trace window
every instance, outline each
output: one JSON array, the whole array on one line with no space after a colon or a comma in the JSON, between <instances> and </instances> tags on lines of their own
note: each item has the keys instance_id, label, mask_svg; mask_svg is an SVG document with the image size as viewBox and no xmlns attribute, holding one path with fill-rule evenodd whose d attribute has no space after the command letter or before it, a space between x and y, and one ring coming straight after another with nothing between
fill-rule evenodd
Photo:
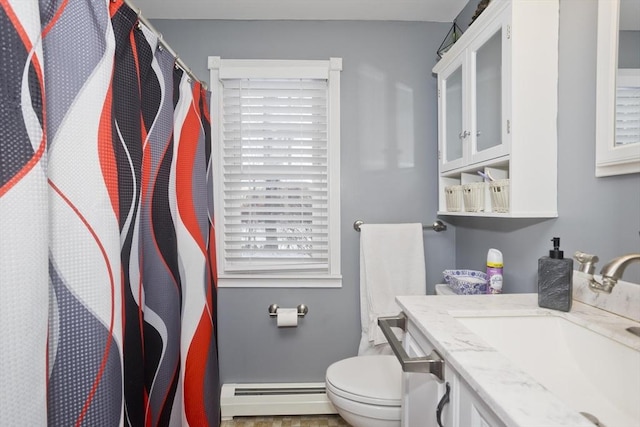
<instances>
[{"instance_id":1,"label":"window","mask_svg":"<svg viewBox=\"0 0 640 427\"><path fill-rule=\"evenodd\" d=\"M615 146L640 143L640 69L618 69L618 75L616 97L616 119Z\"/></svg>"},{"instance_id":2,"label":"window","mask_svg":"<svg viewBox=\"0 0 640 427\"><path fill-rule=\"evenodd\" d=\"M340 143L340 82L341 58L318 61L224 60L217 57L209 57L212 87L212 134L214 170L214 208L218 273L218 286L244 287L341 287L340 262L340 181L339 159Z\"/></svg>"}]
</instances>

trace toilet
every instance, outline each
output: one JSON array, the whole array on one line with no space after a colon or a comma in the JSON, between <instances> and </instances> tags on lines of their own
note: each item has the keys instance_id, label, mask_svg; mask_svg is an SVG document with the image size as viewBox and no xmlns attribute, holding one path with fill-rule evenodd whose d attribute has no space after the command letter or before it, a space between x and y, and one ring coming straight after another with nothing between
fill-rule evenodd
<instances>
[{"instance_id":1,"label":"toilet","mask_svg":"<svg viewBox=\"0 0 640 427\"><path fill-rule=\"evenodd\" d=\"M357 356L338 361L329 366L326 372L326 392L328 397L341 417L354 427L401 427L402 381L402 370L399 362L394 355L369 355L367 356ZM447 285L436 285L436 295L455 294Z\"/></svg>"},{"instance_id":2,"label":"toilet","mask_svg":"<svg viewBox=\"0 0 640 427\"><path fill-rule=\"evenodd\" d=\"M326 377L326 394L342 418L354 427L399 427L401 418L401 407L402 393L401 389L402 375L401 366L394 355L370 355L353 357L336 362L327 368Z\"/></svg>"}]
</instances>

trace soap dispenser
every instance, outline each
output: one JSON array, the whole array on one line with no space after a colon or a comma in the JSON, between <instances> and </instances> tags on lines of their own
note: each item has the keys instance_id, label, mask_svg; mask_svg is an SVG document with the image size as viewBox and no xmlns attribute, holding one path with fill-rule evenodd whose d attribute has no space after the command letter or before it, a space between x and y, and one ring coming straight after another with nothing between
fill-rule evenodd
<instances>
[{"instance_id":1,"label":"soap dispenser","mask_svg":"<svg viewBox=\"0 0 640 427\"><path fill-rule=\"evenodd\" d=\"M566 312L570 311L572 302L572 286L573 260L564 258L563 252L560 248L560 238L555 236L552 240L553 244L553 249L549 251L549 256L544 256L539 259L538 264L538 303L540 307L553 309Z\"/></svg>"}]
</instances>

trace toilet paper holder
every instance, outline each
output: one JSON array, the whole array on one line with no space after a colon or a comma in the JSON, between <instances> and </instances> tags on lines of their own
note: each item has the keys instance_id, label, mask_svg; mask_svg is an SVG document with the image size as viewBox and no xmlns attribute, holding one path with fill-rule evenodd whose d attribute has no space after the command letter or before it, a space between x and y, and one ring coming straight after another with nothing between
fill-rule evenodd
<instances>
[{"instance_id":1,"label":"toilet paper holder","mask_svg":"<svg viewBox=\"0 0 640 427\"><path fill-rule=\"evenodd\" d=\"M297 313L298 317L304 317L308 312L308 308L305 304L301 304L297 306ZM272 317L277 317L277 313L279 306L276 304L271 304L268 308L269 316Z\"/></svg>"}]
</instances>

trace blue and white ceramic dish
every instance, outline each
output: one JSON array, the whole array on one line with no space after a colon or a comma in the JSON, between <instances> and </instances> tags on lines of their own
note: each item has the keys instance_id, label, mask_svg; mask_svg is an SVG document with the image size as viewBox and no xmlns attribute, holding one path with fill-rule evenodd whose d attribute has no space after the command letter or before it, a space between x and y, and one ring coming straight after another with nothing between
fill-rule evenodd
<instances>
[{"instance_id":1,"label":"blue and white ceramic dish","mask_svg":"<svg viewBox=\"0 0 640 427\"><path fill-rule=\"evenodd\" d=\"M457 294L463 295L486 294L487 292L488 276L484 272L473 270L463 270L447 270L443 271L444 280L451 289Z\"/></svg>"}]
</instances>

